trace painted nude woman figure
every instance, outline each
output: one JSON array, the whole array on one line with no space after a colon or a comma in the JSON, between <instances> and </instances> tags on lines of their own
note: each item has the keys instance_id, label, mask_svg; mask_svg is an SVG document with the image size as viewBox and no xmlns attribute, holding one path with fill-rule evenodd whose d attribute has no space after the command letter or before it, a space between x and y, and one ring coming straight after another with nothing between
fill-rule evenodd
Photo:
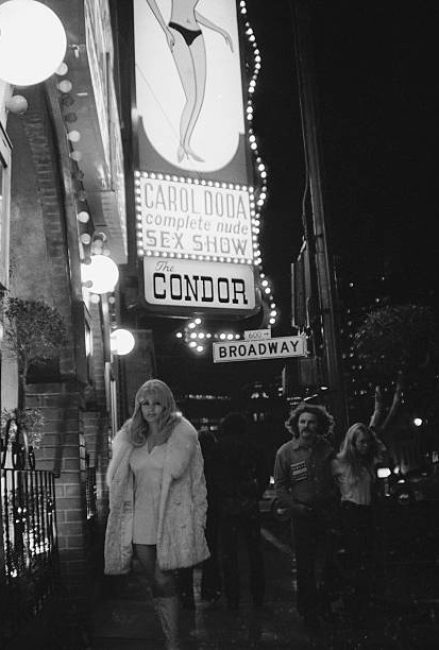
<instances>
[{"instance_id":1,"label":"painted nude woman figure","mask_svg":"<svg viewBox=\"0 0 439 650\"><path fill-rule=\"evenodd\" d=\"M179 163L186 157L202 163L202 158L194 152L191 146L191 140L202 106L204 98L206 81L206 55L204 37L200 25L209 28L223 36L227 44L233 53L233 45L229 33L201 15L196 9L199 0L172 0L170 23L166 24L162 14L157 5L156 0L146 0L164 32L175 62L184 90L186 101L180 119L180 138L177 153L177 159Z\"/></svg>"}]
</instances>

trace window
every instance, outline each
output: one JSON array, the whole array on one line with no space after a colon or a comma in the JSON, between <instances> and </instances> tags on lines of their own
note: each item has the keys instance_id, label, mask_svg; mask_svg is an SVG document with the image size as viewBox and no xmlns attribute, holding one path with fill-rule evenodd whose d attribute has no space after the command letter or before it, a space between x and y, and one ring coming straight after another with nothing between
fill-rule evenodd
<instances>
[{"instance_id":1,"label":"window","mask_svg":"<svg viewBox=\"0 0 439 650\"><path fill-rule=\"evenodd\" d=\"M11 147L9 139L1 124L0 125L0 288L7 288L9 283L8 279L9 273L9 218L11 167Z\"/></svg>"}]
</instances>

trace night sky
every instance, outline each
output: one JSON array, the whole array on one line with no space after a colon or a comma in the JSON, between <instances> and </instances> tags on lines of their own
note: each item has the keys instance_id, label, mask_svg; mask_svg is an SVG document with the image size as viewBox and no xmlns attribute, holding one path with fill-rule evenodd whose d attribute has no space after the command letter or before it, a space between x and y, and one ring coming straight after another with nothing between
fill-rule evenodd
<instances>
[{"instance_id":1,"label":"night sky","mask_svg":"<svg viewBox=\"0 0 439 650\"><path fill-rule=\"evenodd\" d=\"M348 0L312 0L312 27L315 61L315 86L318 98L319 128L325 213L340 285L355 279L356 284L366 286L370 278L384 274L390 278L387 289L395 303L412 302L435 303L437 297L438 257L434 227L437 221L436 180L438 89L435 2L407 3L377 0L365 3ZM248 0L248 14L262 58L262 67L254 96L254 127L260 154L268 170L268 198L262 213L261 247L265 272L273 281L274 296L281 315L279 323L273 330L273 337L291 333L290 265L296 258L302 242L302 199L305 188L305 171L290 0ZM178 393L190 390L230 392L252 384L256 378L280 376L282 361L246 362L213 366L211 356L197 359L194 366L193 352L175 340L175 332L182 327L182 320L158 322L146 314L138 322L138 326L158 328L165 336L156 336L159 375L169 380Z\"/></svg>"},{"instance_id":2,"label":"night sky","mask_svg":"<svg viewBox=\"0 0 439 650\"><path fill-rule=\"evenodd\" d=\"M410 3L372 1L364 3L341 0L329 3L322 0L313 2L312 26L314 39L315 85L318 98L325 212L338 271L344 279L353 278L363 281L370 275L384 273L393 277L395 300L428 302L435 299L430 290L437 286L438 270L437 244L433 232L437 219L437 122L439 113L437 61L436 6L434 2ZM252 0L249 4L249 15L262 56L262 70L255 98L255 131L259 138L261 153L268 167L270 197L265 209L262 245L267 271L274 280L277 300L282 307L281 329L289 326L289 263L295 259L301 243L301 201L304 188L304 170L291 12L288 1Z\"/></svg>"}]
</instances>

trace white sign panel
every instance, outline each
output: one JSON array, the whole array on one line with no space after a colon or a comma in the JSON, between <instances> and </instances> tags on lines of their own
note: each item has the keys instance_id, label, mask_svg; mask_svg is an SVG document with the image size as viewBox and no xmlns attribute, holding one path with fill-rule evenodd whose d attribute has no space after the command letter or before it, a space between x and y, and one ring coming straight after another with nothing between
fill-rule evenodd
<instances>
[{"instance_id":1,"label":"white sign panel","mask_svg":"<svg viewBox=\"0 0 439 650\"><path fill-rule=\"evenodd\" d=\"M260 328L262 329L250 330L244 330L244 337L246 340L253 341L271 339L271 328Z\"/></svg>"},{"instance_id":2,"label":"white sign panel","mask_svg":"<svg viewBox=\"0 0 439 650\"><path fill-rule=\"evenodd\" d=\"M223 169L229 169L228 177L243 183L248 174L244 167L242 154L245 130L240 52L236 0L202 0L186 2L179 0L133 0L134 20L135 66L137 127L139 138L139 169L149 169L212 172ZM151 159L160 164L151 166Z\"/></svg>"},{"instance_id":3,"label":"white sign panel","mask_svg":"<svg viewBox=\"0 0 439 650\"><path fill-rule=\"evenodd\" d=\"M306 338L299 336L290 336L257 341L242 341L213 343L213 359L214 363L239 361L244 361L293 357L304 357L306 349Z\"/></svg>"},{"instance_id":4,"label":"white sign panel","mask_svg":"<svg viewBox=\"0 0 439 650\"><path fill-rule=\"evenodd\" d=\"M187 260L176 260L145 257L144 262L144 276L145 300L152 305L197 308L212 308L232 310L251 310L255 308L255 298L254 277L252 268L244 265L207 263Z\"/></svg>"},{"instance_id":5,"label":"white sign panel","mask_svg":"<svg viewBox=\"0 0 439 650\"><path fill-rule=\"evenodd\" d=\"M183 256L218 261L251 263L253 256L253 248L251 224L251 214L253 197L248 188L240 189L203 184L187 183L155 178L147 174L137 175L136 186L137 230L137 241L139 254L150 251L166 256Z\"/></svg>"}]
</instances>

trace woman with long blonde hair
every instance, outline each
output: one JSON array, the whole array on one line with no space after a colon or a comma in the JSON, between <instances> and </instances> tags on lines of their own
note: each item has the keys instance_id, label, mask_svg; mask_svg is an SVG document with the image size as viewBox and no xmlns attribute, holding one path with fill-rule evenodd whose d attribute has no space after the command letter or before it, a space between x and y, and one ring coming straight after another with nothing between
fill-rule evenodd
<instances>
[{"instance_id":1,"label":"woman with long blonde hair","mask_svg":"<svg viewBox=\"0 0 439 650\"><path fill-rule=\"evenodd\" d=\"M124 574L130 571L134 552L149 581L154 603L164 634L168 650L176 650L180 647L178 629L178 602L174 574L174 570L195 565L207 559L209 555L204 533L207 504L203 464L197 431L178 411L172 391L165 383L157 379L151 379L141 386L136 395L133 416L123 426L114 439L111 460L107 473L107 480L110 490L110 510L105 537L105 574Z\"/></svg>"},{"instance_id":2,"label":"woman with long blonde hair","mask_svg":"<svg viewBox=\"0 0 439 650\"><path fill-rule=\"evenodd\" d=\"M364 613L370 597L374 540L373 535L374 530L372 504L377 465L383 461L386 453L384 444L378 439L373 429L358 421L349 428L341 444L339 452L331 464L332 473L338 485L341 499L341 514L343 533L343 544L347 553L348 598L346 603L354 617L361 617Z\"/></svg>"}]
</instances>

